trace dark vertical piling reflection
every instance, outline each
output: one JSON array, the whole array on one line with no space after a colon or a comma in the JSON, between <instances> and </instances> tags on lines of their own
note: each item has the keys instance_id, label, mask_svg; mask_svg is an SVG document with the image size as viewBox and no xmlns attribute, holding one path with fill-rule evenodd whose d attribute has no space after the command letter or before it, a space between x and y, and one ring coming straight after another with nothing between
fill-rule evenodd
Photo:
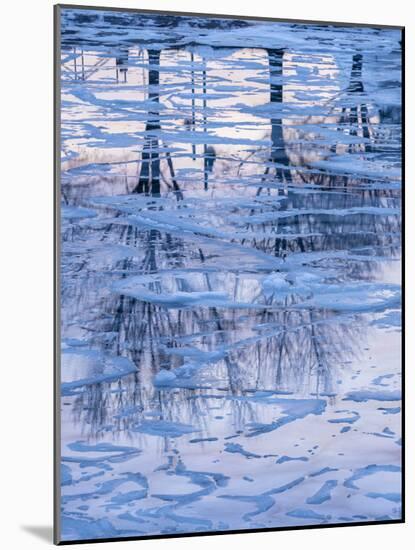
<instances>
[{"instance_id":1,"label":"dark vertical piling reflection","mask_svg":"<svg viewBox=\"0 0 415 550\"><path fill-rule=\"evenodd\" d=\"M120 75L122 75L122 79L125 84L127 82L128 64L129 56L129 52L128 47L121 47L118 54L116 58L116 79L118 83L120 80Z\"/></svg>"},{"instance_id":2,"label":"dark vertical piling reflection","mask_svg":"<svg viewBox=\"0 0 415 550\"><path fill-rule=\"evenodd\" d=\"M270 100L271 104L280 105L279 109L280 113L276 109L276 113L271 119L271 140L272 144L271 155L271 162L275 163L276 167L276 172L283 181L287 182L291 182L290 162L286 152L283 131L282 111L283 97L283 82L284 76L283 72L284 62L284 49L267 49L269 63L270 85Z\"/></svg>"},{"instance_id":3,"label":"dark vertical piling reflection","mask_svg":"<svg viewBox=\"0 0 415 550\"><path fill-rule=\"evenodd\" d=\"M150 108L148 113L149 117L145 129L144 145L142 149L140 174L138 183L133 192L150 194L154 196L160 196L160 154L158 133L160 129L159 108L159 74L160 50L148 50L148 61L149 65L148 78L148 97L154 106Z\"/></svg>"},{"instance_id":4,"label":"dark vertical piling reflection","mask_svg":"<svg viewBox=\"0 0 415 550\"><path fill-rule=\"evenodd\" d=\"M371 153L372 149L370 142L371 137L369 115L368 107L366 103L359 103L350 107L347 121L350 125L350 135L363 137L366 141L362 146L367 153ZM363 54L354 54L353 57L348 90L351 97L357 96L357 97L365 91L362 79L363 59ZM351 144L348 151L352 152L355 147Z\"/></svg>"}]
</instances>

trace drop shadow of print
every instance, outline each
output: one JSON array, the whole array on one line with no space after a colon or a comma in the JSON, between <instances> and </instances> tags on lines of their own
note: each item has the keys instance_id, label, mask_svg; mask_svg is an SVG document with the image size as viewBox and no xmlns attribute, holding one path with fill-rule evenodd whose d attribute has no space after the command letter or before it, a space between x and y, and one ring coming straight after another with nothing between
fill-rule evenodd
<instances>
[{"instance_id":1,"label":"drop shadow of print","mask_svg":"<svg viewBox=\"0 0 415 550\"><path fill-rule=\"evenodd\" d=\"M22 525L21 528L25 532L30 534L39 539L51 544L53 543L53 527L48 525Z\"/></svg>"}]
</instances>

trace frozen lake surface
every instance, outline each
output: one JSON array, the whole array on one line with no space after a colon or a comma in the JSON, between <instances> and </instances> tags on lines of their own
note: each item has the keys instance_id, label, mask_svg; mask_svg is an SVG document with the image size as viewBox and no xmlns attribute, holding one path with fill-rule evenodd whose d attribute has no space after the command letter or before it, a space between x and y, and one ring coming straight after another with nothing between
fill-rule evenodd
<instances>
[{"instance_id":1,"label":"frozen lake surface","mask_svg":"<svg viewBox=\"0 0 415 550\"><path fill-rule=\"evenodd\" d=\"M399 30L149 15L64 8L62 12L61 103L61 382L61 516L62 540L70 540L390 520L401 518L401 38Z\"/></svg>"}]
</instances>

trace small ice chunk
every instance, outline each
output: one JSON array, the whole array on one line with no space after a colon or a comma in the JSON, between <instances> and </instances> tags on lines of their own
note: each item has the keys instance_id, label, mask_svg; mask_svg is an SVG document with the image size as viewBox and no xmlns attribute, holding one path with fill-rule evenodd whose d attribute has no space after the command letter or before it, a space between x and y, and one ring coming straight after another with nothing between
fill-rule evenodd
<instances>
[{"instance_id":1,"label":"small ice chunk","mask_svg":"<svg viewBox=\"0 0 415 550\"><path fill-rule=\"evenodd\" d=\"M262 286L265 292L270 294L276 292L286 292L290 290L290 285L283 274L278 272L274 272L276 273L272 273L263 279Z\"/></svg>"},{"instance_id":2,"label":"small ice chunk","mask_svg":"<svg viewBox=\"0 0 415 550\"><path fill-rule=\"evenodd\" d=\"M161 386L170 385L170 383L175 381L177 377L175 373L170 370L162 369L153 377L153 382L155 386Z\"/></svg>"}]
</instances>

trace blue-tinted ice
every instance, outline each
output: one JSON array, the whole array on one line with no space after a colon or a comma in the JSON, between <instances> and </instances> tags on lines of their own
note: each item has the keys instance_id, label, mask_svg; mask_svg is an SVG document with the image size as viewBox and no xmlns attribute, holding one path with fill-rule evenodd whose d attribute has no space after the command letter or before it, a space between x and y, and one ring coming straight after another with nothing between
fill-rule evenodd
<instances>
[{"instance_id":1,"label":"blue-tinted ice","mask_svg":"<svg viewBox=\"0 0 415 550\"><path fill-rule=\"evenodd\" d=\"M63 8L62 12L61 93L61 184L62 426L61 509L62 539L67 540L399 519L401 476L401 317L400 255L401 227L401 38L399 30L135 14Z\"/></svg>"}]
</instances>

